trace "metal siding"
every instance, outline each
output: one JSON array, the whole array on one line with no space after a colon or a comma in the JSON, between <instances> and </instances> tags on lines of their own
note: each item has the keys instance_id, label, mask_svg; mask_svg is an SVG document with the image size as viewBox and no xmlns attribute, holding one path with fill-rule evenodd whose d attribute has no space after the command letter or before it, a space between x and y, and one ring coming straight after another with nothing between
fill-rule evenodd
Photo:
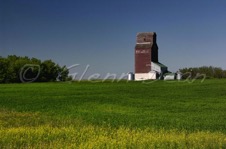
<instances>
[{"instance_id":1,"label":"metal siding","mask_svg":"<svg viewBox=\"0 0 226 149\"><path fill-rule=\"evenodd\" d=\"M134 79L134 74L132 73L128 73L128 79L129 81L133 81Z\"/></svg>"},{"instance_id":2,"label":"metal siding","mask_svg":"<svg viewBox=\"0 0 226 149\"><path fill-rule=\"evenodd\" d=\"M164 80L175 80L175 74L169 74L165 76L164 75Z\"/></svg>"}]
</instances>

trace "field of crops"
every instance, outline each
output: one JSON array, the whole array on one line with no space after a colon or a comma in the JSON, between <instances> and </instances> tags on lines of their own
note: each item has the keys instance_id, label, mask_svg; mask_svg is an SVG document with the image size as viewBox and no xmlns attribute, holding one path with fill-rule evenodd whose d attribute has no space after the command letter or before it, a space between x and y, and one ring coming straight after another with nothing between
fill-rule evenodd
<instances>
[{"instance_id":1,"label":"field of crops","mask_svg":"<svg viewBox=\"0 0 226 149\"><path fill-rule=\"evenodd\" d=\"M192 83L182 81L176 82L163 81L149 82L125 82L127 81L113 82L109 81L94 83L89 82L43 83L17 84L0 84L0 148L71 148L226 148L226 79L220 79L218 80L206 80L201 83L201 80L197 80Z\"/></svg>"}]
</instances>

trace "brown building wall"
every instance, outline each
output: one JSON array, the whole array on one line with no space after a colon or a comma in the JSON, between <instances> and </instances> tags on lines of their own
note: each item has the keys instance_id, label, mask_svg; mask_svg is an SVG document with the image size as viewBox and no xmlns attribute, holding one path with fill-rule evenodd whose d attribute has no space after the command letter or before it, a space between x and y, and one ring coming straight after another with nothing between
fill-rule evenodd
<instances>
[{"instance_id":1,"label":"brown building wall","mask_svg":"<svg viewBox=\"0 0 226 149\"><path fill-rule=\"evenodd\" d=\"M138 33L137 35L135 51L135 73L147 73L151 71L151 61L156 62L158 62L158 47L156 43L156 34L154 33Z\"/></svg>"},{"instance_id":2,"label":"brown building wall","mask_svg":"<svg viewBox=\"0 0 226 149\"><path fill-rule=\"evenodd\" d=\"M151 50L150 48L148 49L136 49L135 52L135 73L146 73L151 71Z\"/></svg>"}]
</instances>

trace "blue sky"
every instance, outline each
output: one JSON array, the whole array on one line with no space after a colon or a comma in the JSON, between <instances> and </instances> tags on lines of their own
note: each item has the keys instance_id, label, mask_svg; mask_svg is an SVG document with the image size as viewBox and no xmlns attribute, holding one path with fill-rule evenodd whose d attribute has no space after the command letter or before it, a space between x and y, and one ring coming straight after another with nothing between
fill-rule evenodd
<instances>
[{"instance_id":1,"label":"blue sky","mask_svg":"<svg viewBox=\"0 0 226 149\"><path fill-rule=\"evenodd\" d=\"M69 66L75 64L81 64L73 71L81 73L85 69L86 65L90 65L88 74L99 73L103 76L107 73L115 73L120 74L134 71L134 49L137 32L157 32L157 43L159 47L159 58L160 62L168 66L169 71L177 71L179 68L201 66L216 66L226 69L226 5L226 0L159 0L83 0L0 0L0 56L14 55L34 57L44 60L51 59L59 64Z\"/></svg>"}]
</instances>

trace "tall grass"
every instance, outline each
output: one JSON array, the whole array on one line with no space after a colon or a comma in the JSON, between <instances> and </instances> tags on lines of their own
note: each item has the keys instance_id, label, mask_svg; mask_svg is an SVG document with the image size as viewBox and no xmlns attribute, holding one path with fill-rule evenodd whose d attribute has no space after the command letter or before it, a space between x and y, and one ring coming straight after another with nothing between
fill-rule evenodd
<instances>
[{"instance_id":1,"label":"tall grass","mask_svg":"<svg viewBox=\"0 0 226 149\"><path fill-rule=\"evenodd\" d=\"M190 132L183 130L179 131L175 129L170 130L160 129L144 128L146 129L133 128L129 128L122 126L118 128L113 128L110 126L97 126L84 124L80 121L68 121L64 122L56 121L54 125L53 121L42 125L32 126L16 126L12 127L6 126L1 125L0 130L0 148L54 148L108 148L152 148L226 148L226 134L219 132L200 131ZM35 115L35 117L40 120L40 118L38 114L12 112L6 113L5 114L13 118L21 117L25 116L28 120L30 118L33 119Z\"/></svg>"},{"instance_id":2,"label":"tall grass","mask_svg":"<svg viewBox=\"0 0 226 149\"><path fill-rule=\"evenodd\" d=\"M226 148L226 85L226 80L206 80L202 83L198 82L191 83L181 82L164 82L162 81L146 84L139 82L118 82L91 83L87 82L63 83L45 83L23 84L0 84L0 148Z\"/></svg>"}]
</instances>

